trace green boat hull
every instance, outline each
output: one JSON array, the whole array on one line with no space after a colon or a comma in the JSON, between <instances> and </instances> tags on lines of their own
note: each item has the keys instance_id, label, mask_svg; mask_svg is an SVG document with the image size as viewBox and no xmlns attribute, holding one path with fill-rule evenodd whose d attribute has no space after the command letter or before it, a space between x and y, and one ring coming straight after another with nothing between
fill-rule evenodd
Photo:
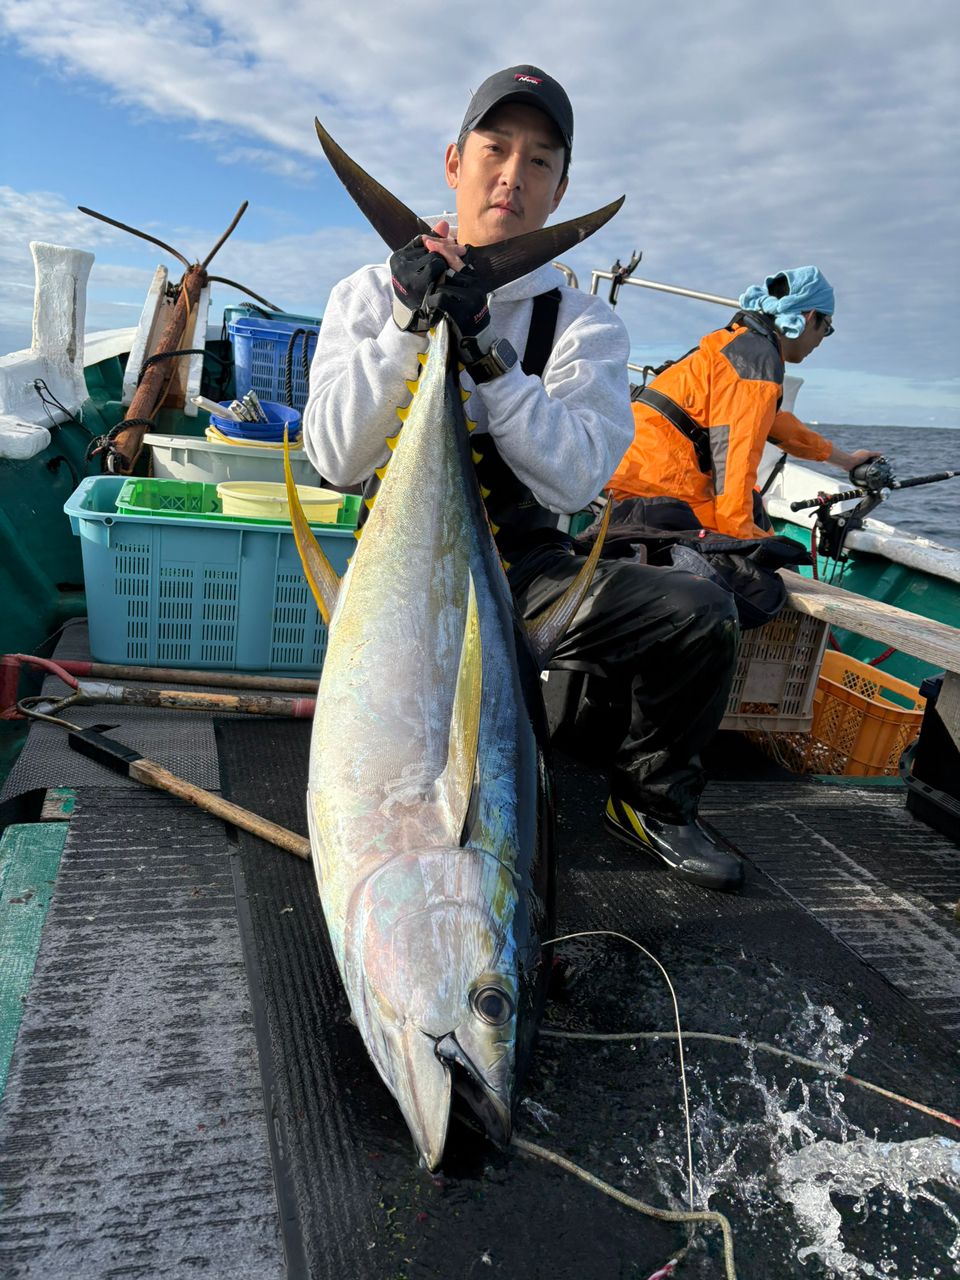
<instances>
[{"instance_id":1,"label":"green boat hull","mask_svg":"<svg viewBox=\"0 0 960 1280\"><path fill-rule=\"evenodd\" d=\"M955 627L960 625L960 584L892 561L885 557L851 549L841 577L835 575L836 562L817 556L816 576L858 594ZM880 664L884 671L915 686L939 670L930 664L896 650ZM831 634L842 652L868 663L886 651L884 645L840 628L833 628ZM778 532L794 538L807 547L810 540L809 528L781 520L774 520ZM800 572L806 577L814 576L813 567L805 567Z\"/></svg>"}]
</instances>

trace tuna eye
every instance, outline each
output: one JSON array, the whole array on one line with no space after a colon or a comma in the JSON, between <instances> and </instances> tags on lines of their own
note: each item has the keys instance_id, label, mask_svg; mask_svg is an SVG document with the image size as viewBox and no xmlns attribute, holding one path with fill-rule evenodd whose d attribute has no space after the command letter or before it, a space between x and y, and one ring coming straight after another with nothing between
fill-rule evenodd
<instances>
[{"instance_id":1,"label":"tuna eye","mask_svg":"<svg viewBox=\"0 0 960 1280\"><path fill-rule=\"evenodd\" d=\"M512 1001L505 991L493 986L486 986L474 993L472 1000L474 1010L481 1019L491 1025L500 1026L508 1022L512 1016L513 1008Z\"/></svg>"}]
</instances>

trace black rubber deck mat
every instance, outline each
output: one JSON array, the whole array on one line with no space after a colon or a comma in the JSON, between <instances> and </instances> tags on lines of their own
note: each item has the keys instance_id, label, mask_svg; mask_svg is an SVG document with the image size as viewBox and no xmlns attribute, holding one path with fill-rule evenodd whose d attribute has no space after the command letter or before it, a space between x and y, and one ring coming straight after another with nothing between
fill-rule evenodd
<instances>
[{"instance_id":1,"label":"black rubber deck mat","mask_svg":"<svg viewBox=\"0 0 960 1280\"><path fill-rule=\"evenodd\" d=\"M500 1154L458 1129L441 1177L421 1173L399 1112L377 1077L353 1026L329 949L310 866L240 834L248 972L258 1009L262 1064L272 1118L275 1172L291 1277L509 1277L513 1280L645 1280L683 1243L682 1229L641 1218L561 1171L512 1151ZM603 779L560 757L561 930L613 929L654 949L674 979L685 1029L774 1042L956 1115L959 1106L955 1054L940 1030L754 867L739 895L721 895L673 881L657 866L610 839L602 830ZM732 1217L740 1277L808 1274L799 1251L813 1248L843 1276L858 1258L901 1278L931 1276L957 1242L958 1186L931 1181L932 1196L905 1205L869 1168L881 1145L935 1142L957 1158L957 1131L846 1084L742 1047L692 1042L688 1050L698 1196ZM588 1043L543 1037L521 1109L521 1135L561 1153L639 1199L684 1207L683 1136L674 1048L667 1042ZM649 960L621 942L588 938L559 948L563 981L545 1019L555 1027L606 1032L670 1030L672 1019L662 980ZM303 833L309 724L226 721L216 726L223 786L230 798ZM822 1158L837 1174L816 1175L845 1210L840 1227L805 1220L790 1198L798 1154ZM676 1274L706 1278L722 1275L719 1233L710 1229ZM848 1155L863 1184L856 1196L840 1175ZM809 1275L831 1273L814 1259Z\"/></svg>"},{"instance_id":2,"label":"black rubber deck mat","mask_svg":"<svg viewBox=\"0 0 960 1280\"><path fill-rule=\"evenodd\" d=\"M193 784L212 791L220 788L212 721L208 716L174 710L96 704L72 708L64 713L67 720L85 727L106 723L123 726L116 735L121 741ZM69 786L111 787L131 792L142 785L70 749L62 727L34 722L24 747L0 790L0 802L8 801L28 791L43 788ZM68 621L54 651L53 659L90 661L86 619ZM42 681L42 693L56 699L69 692L59 679L50 675ZM131 678L117 683L136 684ZM168 687L181 688L172 682Z\"/></svg>"}]
</instances>

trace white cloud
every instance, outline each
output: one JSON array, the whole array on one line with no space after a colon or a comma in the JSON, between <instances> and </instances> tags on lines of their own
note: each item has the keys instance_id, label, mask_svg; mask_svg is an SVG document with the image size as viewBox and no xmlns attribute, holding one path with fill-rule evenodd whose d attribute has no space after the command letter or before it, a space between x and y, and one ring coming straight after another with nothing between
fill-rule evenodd
<instances>
[{"instance_id":1,"label":"white cloud","mask_svg":"<svg viewBox=\"0 0 960 1280\"><path fill-rule=\"evenodd\" d=\"M88 285L87 326L90 330L134 323L130 309L140 310L158 260L169 266L171 279L177 279L182 268L161 251L82 214L51 193L22 193L0 186L0 350L18 349L29 344L33 309L33 266L27 242L34 239L86 249L96 254ZM320 312L334 283L362 263L384 258L387 251L373 231L358 233L355 229L325 228L303 235L286 235L264 243L242 238L242 223L211 264L211 271L240 282L287 310L311 313ZM213 245L222 229L180 228L175 239L183 243ZM245 295L225 285L216 284L213 295L214 307L242 300Z\"/></svg>"},{"instance_id":2,"label":"white cloud","mask_svg":"<svg viewBox=\"0 0 960 1280\"><path fill-rule=\"evenodd\" d=\"M6 0L0 25L20 50L99 90L126 109L172 121L230 170L241 166L294 186L330 182L311 125L315 113L360 162L415 209L434 210L445 201L439 158L479 80L498 66L533 59L560 78L576 106L577 130L571 185L562 214L594 207L625 190L628 201L613 225L572 258L581 274L641 246L645 274L721 294L736 294L772 270L816 261L838 289L837 332L829 346L830 361L867 374L907 373L932 385L955 366L960 251L955 215L960 196L956 124L960 108L955 6L950 0L927 0L920 6L877 0L868 6L809 0L801 12L747 0L718 0L706 7L596 2L563 10L539 0L523 6L490 0L482 23L432 17L379 0L351 6L318 5L305 0L239 9L234 0L184 0L147 13L129 0ZM248 246L235 238L217 266L288 305L322 306L330 273L357 265L358 233L331 231ZM716 323L715 311L665 310L635 296L622 304L625 317L636 316L636 340L690 346L696 325ZM197 231L190 243L211 243L219 232ZM12 277L0 250L0 279Z\"/></svg>"}]
</instances>

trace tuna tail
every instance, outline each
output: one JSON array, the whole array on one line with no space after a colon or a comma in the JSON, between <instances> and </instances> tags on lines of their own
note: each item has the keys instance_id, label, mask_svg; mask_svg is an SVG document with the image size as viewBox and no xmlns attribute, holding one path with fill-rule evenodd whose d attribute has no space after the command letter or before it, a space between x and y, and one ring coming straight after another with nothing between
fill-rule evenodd
<instances>
[{"instance_id":1,"label":"tuna tail","mask_svg":"<svg viewBox=\"0 0 960 1280\"><path fill-rule=\"evenodd\" d=\"M474 266L488 293L558 257L602 227L620 208L625 199L621 198L590 214L506 240L497 244L473 248L471 254ZM315 123L320 142L337 175L364 215L394 252L417 236L430 233L433 229L352 160L332 138L317 119Z\"/></svg>"}]
</instances>

